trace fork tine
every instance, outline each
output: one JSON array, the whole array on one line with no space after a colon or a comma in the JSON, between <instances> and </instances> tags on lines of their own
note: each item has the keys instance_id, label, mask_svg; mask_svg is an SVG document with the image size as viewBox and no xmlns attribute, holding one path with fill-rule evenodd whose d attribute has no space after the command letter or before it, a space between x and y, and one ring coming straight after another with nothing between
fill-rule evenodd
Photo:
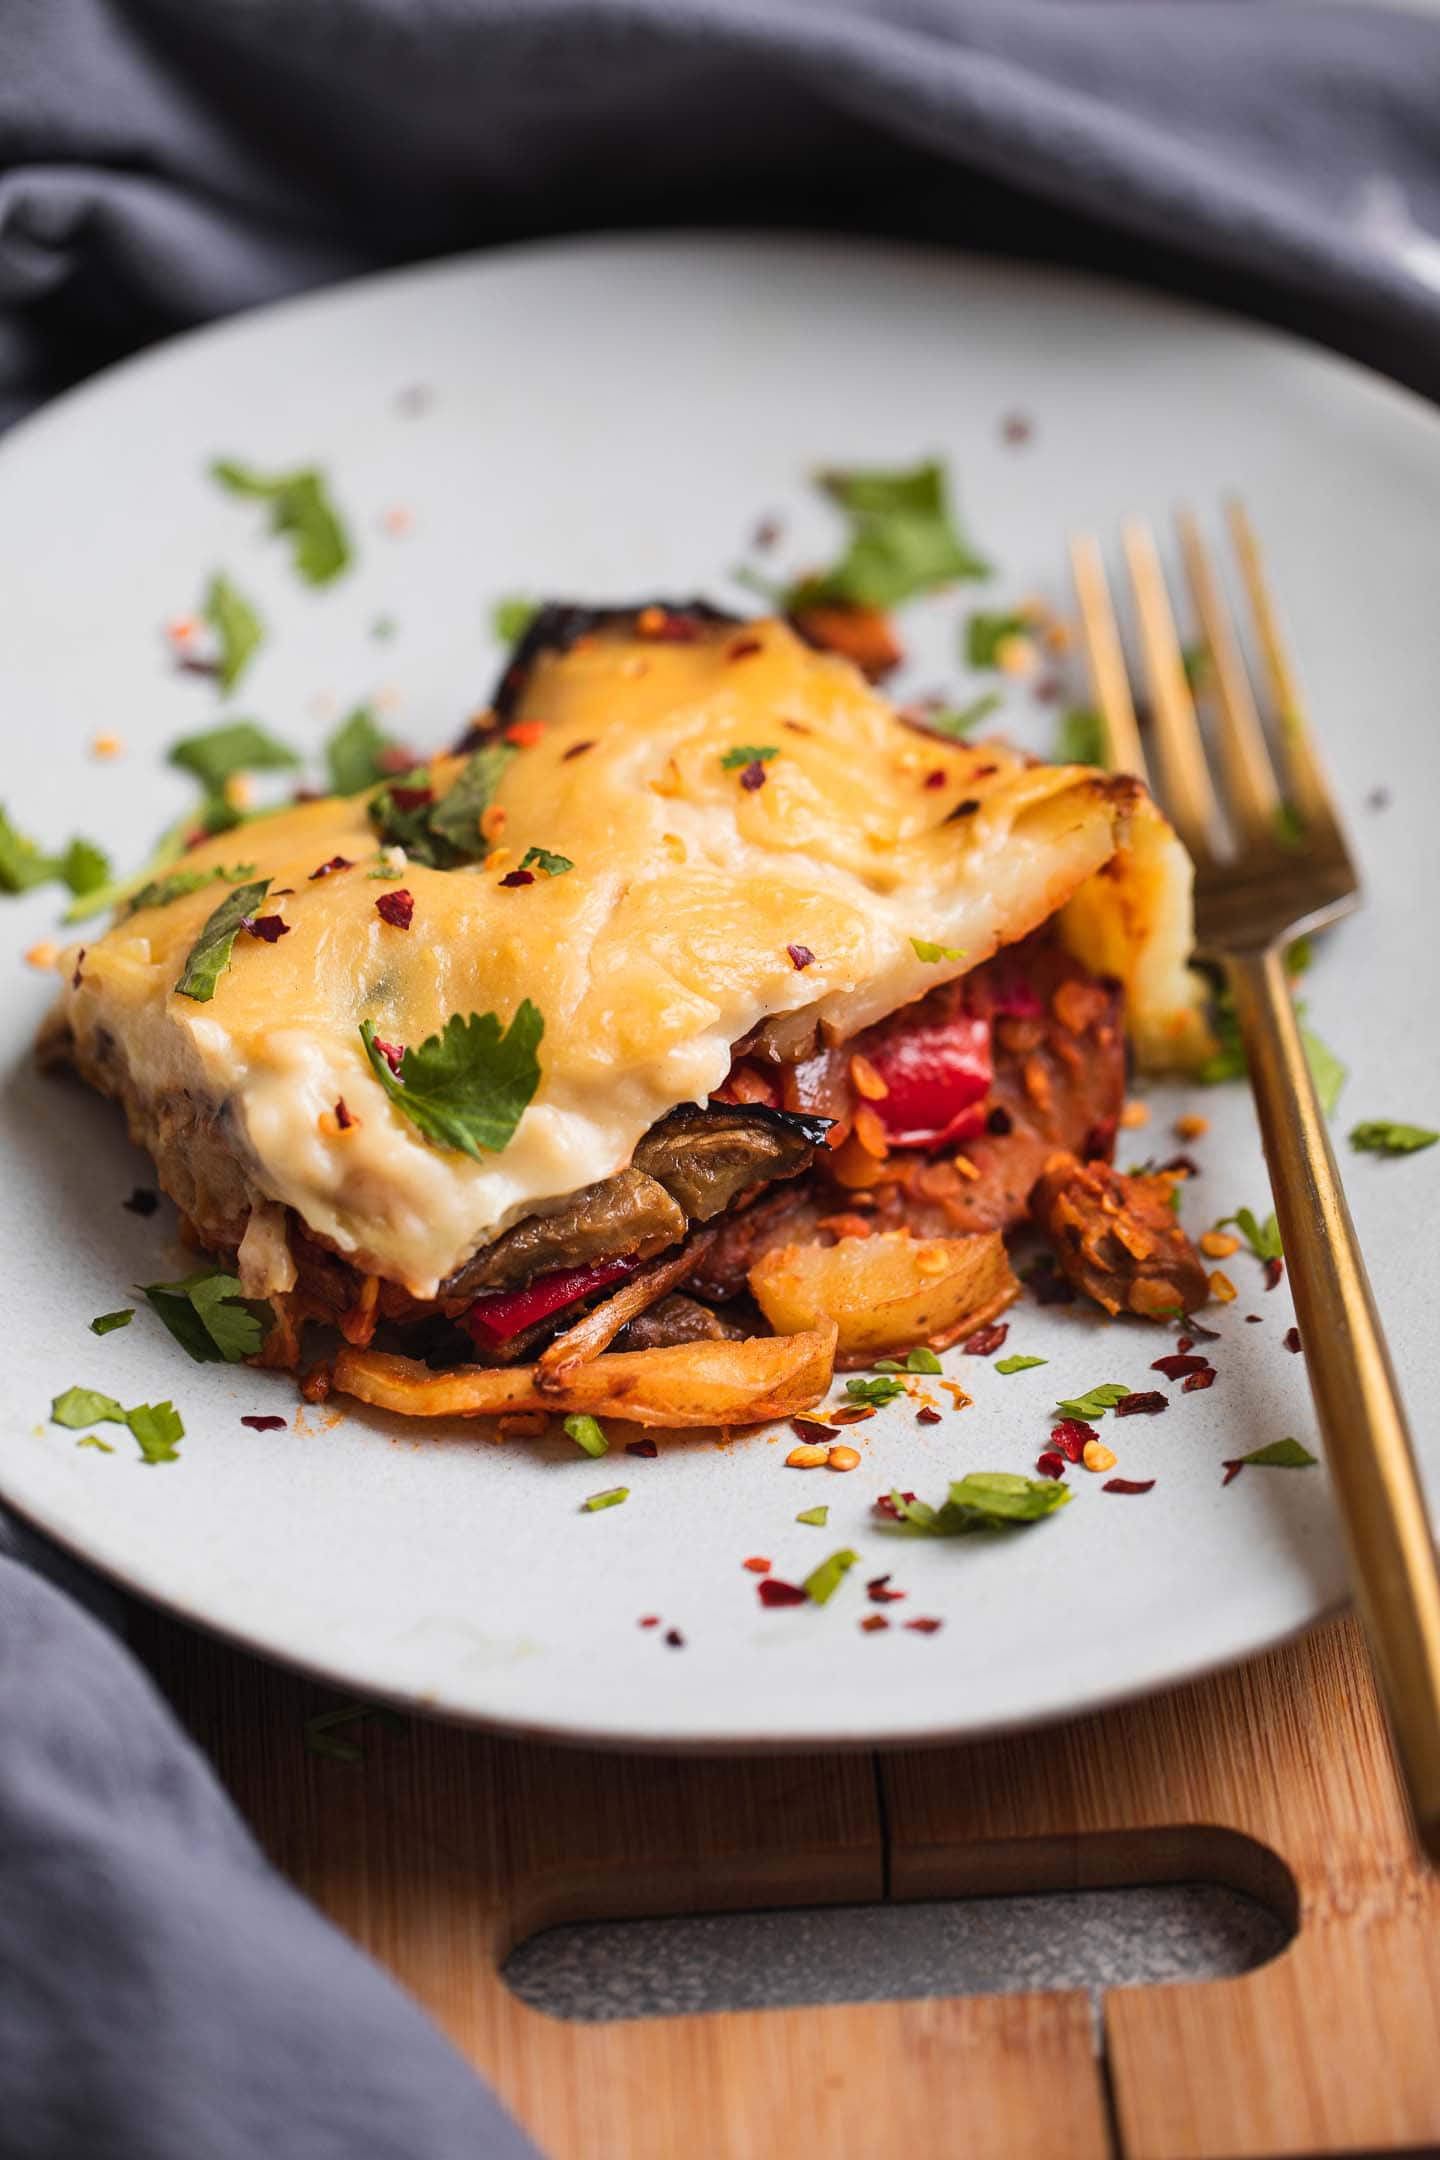
<instances>
[{"instance_id":1,"label":"fork tine","mask_svg":"<svg viewBox=\"0 0 1440 2160\"><path fill-rule=\"evenodd\" d=\"M1093 695L1106 737L1106 765L1110 771L1132 775L1148 785L1149 778L1130 693L1124 658L1100 549L1092 535L1083 534L1073 537L1070 550L1072 570L1079 605Z\"/></svg>"},{"instance_id":2,"label":"fork tine","mask_svg":"<svg viewBox=\"0 0 1440 2160\"><path fill-rule=\"evenodd\" d=\"M1254 698L1227 607L1194 516L1187 508L1175 516L1186 574L1211 661L1219 716L1222 771L1228 808L1244 838L1255 844L1274 840L1282 803Z\"/></svg>"},{"instance_id":3,"label":"fork tine","mask_svg":"<svg viewBox=\"0 0 1440 2160\"><path fill-rule=\"evenodd\" d=\"M1183 666L1180 646L1153 536L1145 521L1131 518L1123 528L1123 546L1134 591L1151 711L1160 748L1166 810L1196 864L1212 858L1211 837L1219 811Z\"/></svg>"},{"instance_id":4,"label":"fork tine","mask_svg":"<svg viewBox=\"0 0 1440 2160\"><path fill-rule=\"evenodd\" d=\"M1225 513L1254 624L1269 702L1278 724L1289 798L1305 826L1324 821L1335 824L1330 792L1312 742L1302 694L1276 617L1257 536L1240 498L1231 496L1225 502Z\"/></svg>"}]
</instances>

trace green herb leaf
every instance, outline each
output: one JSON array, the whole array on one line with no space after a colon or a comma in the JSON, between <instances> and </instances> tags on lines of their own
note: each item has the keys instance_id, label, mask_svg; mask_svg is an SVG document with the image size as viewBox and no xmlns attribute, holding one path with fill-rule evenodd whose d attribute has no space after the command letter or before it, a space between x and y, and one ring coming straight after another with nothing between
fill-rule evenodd
<instances>
[{"instance_id":1,"label":"green herb leaf","mask_svg":"<svg viewBox=\"0 0 1440 2160\"><path fill-rule=\"evenodd\" d=\"M472 753L452 786L428 812L428 830L440 841L448 845L456 861L473 861L488 853L488 845L479 832L480 817L489 806L516 751L511 745L495 743L483 745ZM440 862L438 868L452 867L450 862Z\"/></svg>"},{"instance_id":2,"label":"green herb leaf","mask_svg":"<svg viewBox=\"0 0 1440 2160\"><path fill-rule=\"evenodd\" d=\"M224 723L176 741L168 755L169 763L192 774L200 783L208 797L222 797L227 782L245 771L292 769L300 764L299 756L257 724L246 719Z\"/></svg>"},{"instance_id":3,"label":"green herb leaf","mask_svg":"<svg viewBox=\"0 0 1440 2160\"><path fill-rule=\"evenodd\" d=\"M49 882L63 882L76 896L95 894L111 874L108 858L96 845L82 838L73 839L60 855L48 855L15 827L4 810L0 807L0 892L17 895Z\"/></svg>"},{"instance_id":4,"label":"green herb leaf","mask_svg":"<svg viewBox=\"0 0 1440 2160\"><path fill-rule=\"evenodd\" d=\"M527 849L519 867L523 869L537 867L548 877L556 877L571 871L575 867L572 860L537 846L532 846Z\"/></svg>"},{"instance_id":5,"label":"green herb leaf","mask_svg":"<svg viewBox=\"0 0 1440 2160\"><path fill-rule=\"evenodd\" d=\"M573 1414L564 1419L563 1428L566 1433L586 1455L595 1458L605 1455L608 1451L608 1441L598 1420L587 1414Z\"/></svg>"},{"instance_id":6,"label":"green herb leaf","mask_svg":"<svg viewBox=\"0 0 1440 2160\"><path fill-rule=\"evenodd\" d=\"M79 1439L75 1445L80 1448L92 1448L102 1452L113 1454L116 1450L112 1444L101 1439L96 1435L92 1434Z\"/></svg>"},{"instance_id":7,"label":"green herb leaf","mask_svg":"<svg viewBox=\"0 0 1440 2160\"><path fill-rule=\"evenodd\" d=\"M1018 1354L1013 1354L996 1362L994 1369L1003 1376L1046 1364L1047 1359Z\"/></svg>"},{"instance_id":8,"label":"green herb leaf","mask_svg":"<svg viewBox=\"0 0 1440 2160\"><path fill-rule=\"evenodd\" d=\"M1193 693L1207 690L1213 676L1213 660L1209 647L1201 642L1182 647L1181 662L1186 682Z\"/></svg>"},{"instance_id":9,"label":"green herb leaf","mask_svg":"<svg viewBox=\"0 0 1440 2160\"><path fill-rule=\"evenodd\" d=\"M734 746L723 754L720 761L722 769L727 771L746 768L755 763L763 764L773 760L781 753L777 746Z\"/></svg>"},{"instance_id":10,"label":"green herb leaf","mask_svg":"<svg viewBox=\"0 0 1440 2160\"><path fill-rule=\"evenodd\" d=\"M496 639L507 645L517 644L538 612L539 602L520 596L512 595L501 598L494 603L491 613L491 628Z\"/></svg>"},{"instance_id":11,"label":"green herb leaf","mask_svg":"<svg viewBox=\"0 0 1440 2160\"><path fill-rule=\"evenodd\" d=\"M851 1549L841 1549L831 1554L804 1578L802 1587L812 1602L822 1606L828 1603L845 1575L859 1561L859 1555Z\"/></svg>"},{"instance_id":12,"label":"green herb leaf","mask_svg":"<svg viewBox=\"0 0 1440 2160\"><path fill-rule=\"evenodd\" d=\"M245 918L253 914L268 892L270 881L267 877L236 888L212 911L190 951L176 988L178 993L200 1002L212 1000L220 977L230 962L235 939Z\"/></svg>"},{"instance_id":13,"label":"green herb leaf","mask_svg":"<svg viewBox=\"0 0 1440 2160\"><path fill-rule=\"evenodd\" d=\"M797 1523L824 1528L828 1522L828 1504L814 1507L800 1512L795 1519Z\"/></svg>"},{"instance_id":14,"label":"green herb leaf","mask_svg":"<svg viewBox=\"0 0 1440 2160\"><path fill-rule=\"evenodd\" d=\"M923 963L934 964L958 960L966 956L964 949L952 948L912 936L910 941L917 958Z\"/></svg>"},{"instance_id":15,"label":"green herb leaf","mask_svg":"<svg viewBox=\"0 0 1440 2160\"><path fill-rule=\"evenodd\" d=\"M100 890L112 876L109 857L96 845L82 838L75 838L69 844L61 861L60 878L77 898L84 898Z\"/></svg>"},{"instance_id":16,"label":"green herb leaf","mask_svg":"<svg viewBox=\"0 0 1440 2160\"><path fill-rule=\"evenodd\" d=\"M1197 1068L1196 1078L1204 1084L1217 1084L1246 1076L1247 1066L1233 999L1226 987L1217 992L1214 1010L1215 1051ZM1305 1005L1297 1002L1296 1010L1309 1069L1324 1114L1333 1115L1347 1076L1347 1069L1323 1041L1304 1022ZM1300 938L1287 952L1287 968L1293 977L1310 963L1309 941Z\"/></svg>"},{"instance_id":17,"label":"green herb leaf","mask_svg":"<svg viewBox=\"0 0 1440 2160\"><path fill-rule=\"evenodd\" d=\"M966 625L965 652L969 665L975 668L991 668L998 664L997 656L999 647L1009 638L1027 636L1031 628L1026 618L1016 613L997 613L977 612L971 614Z\"/></svg>"},{"instance_id":18,"label":"green herb leaf","mask_svg":"<svg viewBox=\"0 0 1440 2160\"><path fill-rule=\"evenodd\" d=\"M332 792L344 796L356 794L382 781L386 776L380 759L396 747L393 739L380 728L370 707L362 705L352 710L326 742L324 751Z\"/></svg>"},{"instance_id":19,"label":"green herb leaf","mask_svg":"<svg viewBox=\"0 0 1440 2160\"><path fill-rule=\"evenodd\" d=\"M923 730L951 739L960 740L968 736L976 726L1002 705L1003 699L999 693L992 691L983 694L966 706L958 708L941 708L923 713Z\"/></svg>"},{"instance_id":20,"label":"green herb leaf","mask_svg":"<svg viewBox=\"0 0 1440 2160\"><path fill-rule=\"evenodd\" d=\"M875 1408L883 1406L906 1392L902 1382L887 1376L868 1380L853 1378L846 1382L846 1393L853 1401Z\"/></svg>"},{"instance_id":21,"label":"green herb leaf","mask_svg":"<svg viewBox=\"0 0 1440 2160\"><path fill-rule=\"evenodd\" d=\"M948 505L945 472L939 461L929 461L907 471L837 471L820 474L818 483L845 514L850 522L849 544L839 563L822 576L803 580L784 596L791 610L824 601L888 609L952 581L988 577L991 568L969 548L955 527Z\"/></svg>"},{"instance_id":22,"label":"green herb leaf","mask_svg":"<svg viewBox=\"0 0 1440 2160\"><path fill-rule=\"evenodd\" d=\"M126 1420L146 1461L151 1464L178 1460L177 1444L184 1436L184 1426L172 1403L168 1401L153 1405L142 1405L126 1413Z\"/></svg>"},{"instance_id":23,"label":"green herb leaf","mask_svg":"<svg viewBox=\"0 0 1440 2160\"><path fill-rule=\"evenodd\" d=\"M938 1510L920 1502L908 1502L896 1491L889 1498L904 1526L914 1534L943 1537L966 1535L977 1532L1008 1529L1037 1521L1069 1503L1072 1493L1061 1481L1035 1480L1005 1472L972 1473L950 1485L948 1498Z\"/></svg>"},{"instance_id":24,"label":"green herb leaf","mask_svg":"<svg viewBox=\"0 0 1440 2160\"><path fill-rule=\"evenodd\" d=\"M914 1373L939 1374L943 1369L941 1362L934 1351L923 1345L908 1351L903 1365L895 1360L886 1358L875 1360L874 1370L883 1373L898 1373L903 1371Z\"/></svg>"},{"instance_id":25,"label":"green herb leaf","mask_svg":"<svg viewBox=\"0 0 1440 2160\"><path fill-rule=\"evenodd\" d=\"M605 1490L590 1496L581 1504L584 1512L596 1512L621 1504L629 1498L629 1488L618 1487Z\"/></svg>"},{"instance_id":26,"label":"green herb leaf","mask_svg":"<svg viewBox=\"0 0 1440 2160\"><path fill-rule=\"evenodd\" d=\"M1263 1261L1282 1257L1283 1249L1277 1218L1272 1212L1262 1224L1249 1208L1241 1208L1234 1216L1220 1219L1214 1227L1221 1229L1233 1224L1240 1232L1256 1258Z\"/></svg>"},{"instance_id":27,"label":"green herb leaf","mask_svg":"<svg viewBox=\"0 0 1440 2160\"><path fill-rule=\"evenodd\" d=\"M98 1316L90 1322L90 1331L98 1336L103 1336L128 1326L134 1316L134 1308L125 1308Z\"/></svg>"},{"instance_id":28,"label":"green herb leaf","mask_svg":"<svg viewBox=\"0 0 1440 2160\"><path fill-rule=\"evenodd\" d=\"M234 688L264 638L263 624L251 605L222 572L212 576L202 608L203 617L215 634L218 648L217 673L222 689L227 692Z\"/></svg>"},{"instance_id":29,"label":"green herb leaf","mask_svg":"<svg viewBox=\"0 0 1440 2160\"><path fill-rule=\"evenodd\" d=\"M526 998L503 1033L496 1014L452 1015L439 1035L405 1051L397 1077L374 1046L374 1028L368 1020L359 1029L375 1075L393 1103L433 1143L479 1159L482 1149L498 1153L507 1145L539 1085L541 1074L537 1054L545 1027L540 1011Z\"/></svg>"},{"instance_id":30,"label":"green herb leaf","mask_svg":"<svg viewBox=\"0 0 1440 2160\"><path fill-rule=\"evenodd\" d=\"M1321 1107L1327 1117L1333 1115L1348 1075L1348 1069L1335 1054L1302 1020L1299 1031L1312 1078Z\"/></svg>"},{"instance_id":31,"label":"green herb leaf","mask_svg":"<svg viewBox=\"0 0 1440 2160\"><path fill-rule=\"evenodd\" d=\"M1294 1438L1285 1438L1262 1447L1238 1459L1240 1463L1255 1466L1297 1468L1317 1465L1318 1459Z\"/></svg>"},{"instance_id":32,"label":"green herb leaf","mask_svg":"<svg viewBox=\"0 0 1440 2160\"><path fill-rule=\"evenodd\" d=\"M237 1276L212 1268L203 1268L178 1281L140 1286L148 1301L172 1335L196 1362L239 1362L258 1353L274 1316L267 1302L245 1299Z\"/></svg>"},{"instance_id":33,"label":"green herb leaf","mask_svg":"<svg viewBox=\"0 0 1440 2160\"><path fill-rule=\"evenodd\" d=\"M1105 766L1107 748L1104 727L1100 714L1090 707L1072 707L1061 716L1053 759L1056 763Z\"/></svg>"},{"instance_id":34,"label":"green herb leaf","mask_svg":"<svg viewBox=\"0 0 1440 2160\"><path fill-rule=\"evenodd\" d=\"M161 907L215 882L236 883L253 877L256 865L249 863L228 868L221 866L172 872L160 879L150 881L131 894L126 909L128 915L146 908Z\"/></svg>"},{"instance_id":35,"label":"green herb leaf","mask_svg":"<svg viewBox=\"0 0 1440 2160\"><path fill-rule=\"evenodd\" d=\"M1120 1383L1101 1383L1077 1398L1059 1401L1056 1406L1062 1415L1086 1421L1101 1417L1120 1400L1133 1391L1127 1385Z\"/></svg>"},{"instance_id":36,"label":"green herb leaf","mask_svg":"<svg viewBox=\"0 0 1440 2160\"><path fill-rule=\"evenodd\" d=\"M52 1401L51 1420L64 1427L76 1429L95 1423L126 1423L126 1411L116 1399L94 1390L78 1386L72 1386Z\"/></svg>"},{"instance_id":37,"label":"green herb leaf","mask_svg":"<svg viewBox=\"0 0 1440 2160\"><path fill-rule=\"evenodd\" d=\"M216 460L211 467L211 476L231 493L269 503L271 531L291 539L295 569L309 584L325 584L341 573L352 559L347 532L330 500L323 474L315 467L267 478L233 460Z\"/></svg>"},{"instance_id":38,"label":"green herb leaf","mask_svg":"<svg viewBox=\"0 0 1440 2160\"><path fill-rule=\"evenodd\" d=\"M1388 1120L1361 1121L1349 1133L1350 1143L1355 1150L1393 1154L1407 1154L1427 1148L1440 1140L1440 1132L1406 1123Z\"/></svg>"}]
</instances>

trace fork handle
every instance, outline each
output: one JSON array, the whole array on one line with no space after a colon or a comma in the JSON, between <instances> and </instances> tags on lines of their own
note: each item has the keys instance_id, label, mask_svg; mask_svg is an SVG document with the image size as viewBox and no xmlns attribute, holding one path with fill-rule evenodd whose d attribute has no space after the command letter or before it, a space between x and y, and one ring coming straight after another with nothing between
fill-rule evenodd
<instances>
[{"instance_id":1,"label":"fork handle","mask_svg":"<svg viewBox=\"0 0 1440 2160\"><path fill-rule=\"evenodd\" d=\"M1440 1864L1440 1570L1400 1396L1305 1053L1280 944L1228 957L1225 962L1248 1062L1309 1379L1329 1470L1348 1541L1352 1572L1388 1710L1419 1843L1433 1864Z\"/></svg>"}]
</instances>

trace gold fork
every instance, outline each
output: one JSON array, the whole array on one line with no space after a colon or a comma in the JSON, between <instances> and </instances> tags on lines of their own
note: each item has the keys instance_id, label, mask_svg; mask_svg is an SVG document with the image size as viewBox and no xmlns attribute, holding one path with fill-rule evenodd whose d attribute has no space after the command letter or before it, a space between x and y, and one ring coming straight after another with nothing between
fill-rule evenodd
<instances>
[{"instance_id":1,"label":"gold fork","mask_svg":"<svg viewBox=\"0 0 1440 2160\"><path fill-rule=\"evenodd\" d=\"M1420 1844L1432 1862L1440 1863L1440 1573L1399 1393L1303 1046L1284 961L1288 945L1358 905L1359 885L1310 734L1249 519L1238 502L1229 503L1226 518L1253 621L1260 673L1281 759L1278 776L1226 602L1193 515L1176 518L1182 561L1204 643L1216 721L1213 777L1153 535L1142 519L1127 521L1121 538L1135 604L1144 687L1160 769L1158 795L1196 864L1197 953L1224 970L1244 1044L1315 1409ZM1075 537L1071 555L1094 694L1111 769L1149 779L1101 554L1093 537Z\"/></svg>"}]
</instances>

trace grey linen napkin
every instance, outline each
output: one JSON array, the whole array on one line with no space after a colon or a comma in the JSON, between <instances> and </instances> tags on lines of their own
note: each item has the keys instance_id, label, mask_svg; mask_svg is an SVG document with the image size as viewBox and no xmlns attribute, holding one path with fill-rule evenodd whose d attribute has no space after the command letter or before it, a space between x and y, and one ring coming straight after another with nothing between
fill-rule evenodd
<instances>
[{"instance_id":1,"label":"grey linen napkin","mask_svg":"<svg viewBox=\"0 0 1440 2160\"><path fill-rule=\"evenodd\" d=\"M383 263L544 232L654 223L853 227L1105 267L1276 319L1440 394L1440 19L1296 0L8 0L0 13L0 417L13 415L118 354L183 325ZM0 2157L13 2160L501 2160L530 2148L415 2007L272 1874L145 1677L92 1612L107 1596L19 1527L0 1521Z\"/></svg>"}]
</instances>

